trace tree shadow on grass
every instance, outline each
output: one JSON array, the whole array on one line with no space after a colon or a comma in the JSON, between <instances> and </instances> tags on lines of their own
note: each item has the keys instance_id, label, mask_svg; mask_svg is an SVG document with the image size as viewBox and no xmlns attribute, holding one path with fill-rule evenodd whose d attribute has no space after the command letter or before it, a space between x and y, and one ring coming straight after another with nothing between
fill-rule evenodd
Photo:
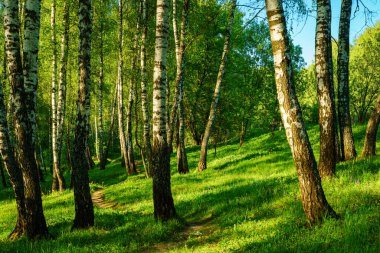
<instances>
[{"instance_id":1,"label":"tree shadow on grass","mask_svg":"<svg viewBox=\"0 0 380 253\"><path fill-rule=\"evenodd\" d=\"M285 165L286 163L293 164L293 161L289 154L281 152L274 152L269 155L263 155L260 153L246 155L238 159L234 160L228 161L222 165L214 166L214 170L228 170L233 172L234 174L247 172L247 170L251 170L254 168L258 168L267 169L269 164L272 168L273 167L278 164ZM254 159L258 157L260 159Z\"/></svg>"},{"instance_id":2,"label":"tree shadow on grass","mask_svg":"<svg viewBox=\"0 0 380 253\"><path fill-rule=\"evenodd\" d=\"M360 176L364 173L368 173L375 174L379 172L380 170L380 160L378 155L377 157L365 158L361 158L354 160L344 162L340 163L337 165L337 169L338 173L341 172L345 174L346 173L350 173L354 176Z\"/></svg>"},{"instance_id":3,"label":"tree shadow on grass","mask_svg":"<svg viewBox=\"0 0 380 253\"><path fill-rule=\"evenodd\" d=\"M264 203L269 204L279 199L287 196L288 185L297 182L297 180L290 177L278 177L264 180L254 180L249 182L238 180L233 180L218 187L210 188L210 191L204 188L204 193L190 200L176 203L177 208L181 214L184 214L184 218L193 220L193 218L199 219L203 216L212 214L216 220L220 217L224 218L218 222L222 226L229 226L239 221L243 217L239 214L252 210L259 210ZM257 218L264 218L266 214L262 214L257 213Z\"/></svg>"}]
</instances>

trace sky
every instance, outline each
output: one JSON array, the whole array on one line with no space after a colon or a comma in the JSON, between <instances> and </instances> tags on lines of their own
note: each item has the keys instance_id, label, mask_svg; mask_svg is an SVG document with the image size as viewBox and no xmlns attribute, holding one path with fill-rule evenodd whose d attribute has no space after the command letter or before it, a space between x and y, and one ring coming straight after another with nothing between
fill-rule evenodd
<instances>
[{"instance_id":1,"label":"sky","mask_svg":"<svg viewBox=\"0 0 380 253\"><path fill-rule=\"evenodd\" d=\"M294 21L291 36L295 44L302 46L303 57L307 65L309 65L314 62L315 43L316 13L311 13L306 20L301 21L298 23ZM356 0L353 0L353 7L351 19L350 36L350 42L353 43L356 38L362 34L366 27L365 22L366 18L365 17L363 5L359 5L359 9L355 16L353 16L356 6ZM338 37L339 21L341 0L331 0L332 8L332 35L336 40ZM361 0L365 3L367 8L373 12L372 21L367 24L368 26L372 26L380 21L380 0ZM253 6L255 1L251 0L238 0L238 4ZM244 12L252 12L249 8L241 7L239 8ZM309 7L311 7L312 0L305 0ZM264 17L266 13L262 13L260 16Z\"/></svg>"}]
</instances>

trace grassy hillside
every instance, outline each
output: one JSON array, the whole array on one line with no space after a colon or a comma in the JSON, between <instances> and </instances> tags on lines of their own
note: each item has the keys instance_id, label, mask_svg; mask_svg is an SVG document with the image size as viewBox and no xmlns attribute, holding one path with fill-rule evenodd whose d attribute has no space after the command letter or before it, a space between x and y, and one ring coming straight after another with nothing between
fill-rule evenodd
<instances>
[{"instance_id":1,"label":"grassy hillside","mask_svg":"<svg viewBox=\"0 0 380 253\"><path fill-rule=\"evenodd\" d=\"M15 207L11 189L0 190L0 252L165 252L169 251L176 252L380 252L380 157L365 160L361 159L339 164L336 178L323 184L327 198L331 205L341 216L341 220L326 220L323 224L313 228L308 228L299 198L298 180L288 145L283 132L276 132L274 137L268 134L252 137L240 148L237 139L217 148L216 157L213 150L209 151L208 170L203 173L195 172L199 152L198 147L188 148L191 173L187 175L178 175L175 170L175 158L172 159L172 187L174 200L180 219L166 223L156 223L153 217L152 183L141 174L126 179L125 170L119 167L119 161L115 161L109 165L105 171L94 170L90 171L91 185L93 191L102 188L106 200L116 204L116 208L95 208L95 227L89 230L70 232L74 211L73 193L68 190L63 193L45 194L43 198L45 214L50 231L54 239L32 242L23 239L13 242L6 239L15 224ZM354 129L356 145L359 153L362 147L365 126L359 126ZM318 157L318 127L309 129L309 135L315 152ZM47 192L51 185L49 180L42 186ZM380 141L378 141L378 153L380 153Z\"/></svg>"}]
</instances>

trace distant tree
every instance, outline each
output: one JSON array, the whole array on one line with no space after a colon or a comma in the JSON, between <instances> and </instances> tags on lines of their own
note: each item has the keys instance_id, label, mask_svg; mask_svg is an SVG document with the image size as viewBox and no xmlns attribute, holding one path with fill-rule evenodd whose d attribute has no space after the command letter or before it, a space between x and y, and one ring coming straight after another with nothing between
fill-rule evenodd
<instances>
[{"instance_id":1,"label":"distant tree","mask_svg":"<svg viewBox=\"0 0 380 253\"><path fill-rule=\"evenodd\" d=\"M147 2L148 0L141 0L142 18L141 17L142 25L141 42L140 53L141 51L140 60L141 82L141 102L143 121L143 130L144 148L145 156L147 160L147 165L146 169L148 178L152 176L152 163L150 133L150 125L149 120L150 122L149 109L149 104L147 90L147 81L146 58L146 48L148 28Z\"/></svg>"},{"instance_id":2,"label":"distant tree","mask_svg":"<svg viewBox=\"0 0 380 253\"><path fill-rule=\"evenodd\" d=\"M103 170L104 170L107 162L108 155L110 148L112 140L113 133L113 129L115 124L115 118L117 105L118 91L118 83L116 83L115 88L113 94L113 99L111 107L111 113L110 126L109 126L107 139L106 146L105 146L103 154L102 159L100 162L100 169Z\"/></svg>"},{"instance_id":3,"label":"distant tree","mask_svg":"<svg viewBox=\"0 0 380 253\"><path fill-rule=\"evenodd\" d=\"M200 158L198 164L198 171L204 171L207 167L207 149L208 143L214 123L215 122L216 112L220 95L221 86L223 77L225 71L225 67L230 49L230 43L233 26L235 9L236 7L236 0L231 0L230 5L230 11L228 20L228 24L226 32L225 39L221 61L218 74L211 106L209 115L207 123L203 137L202 142L200 154Z\"/></svg>"},{"instance_id":4,"label":"distant tree","mask_svg":"<svg viewBox=\"0 0 380 253\"><path fill-rule=\"evenodd\" d=\"M349 103L349 56L350 46L349 39L350 23L352 4L352 0L343 0L341 6L341 10L339 30L339 42L337 67L338 77L338 112L340 135L340 142L342 154L342 158L345 160L349 160L356 157L356 153L353 136L351 122Z\"/></svg>"},{"instance_id":5,"label":"distant tree","mask_svg":"<svg viewBox=\"0 0 380 253\"><path fill-rule=\"evenodd\" d=\"M351 50L350 59L350 100L352 113L359 123L364 123L375 102L377 95L380 91L380 67L377 60L380 56L380 21L373 27L367 28L356 40Z\"/></svg>"},{"instance_id":6,"label":"distant tree","mask_svg":"<svg viewBox=\"0 0 380 253\"><path fill-rule=\"evenodd\" d=\"M69 44L70 12L70 5L69 1L64 3L63 20L63 33L61 37L61 52L60 63L59 80L58 93L57 116L57 144L58 162L59 168L58 179L60 191L64 190L66 188L66 184L65 179L62 174L61 163L61 158L63 143L63 138L64 126L66 115L66 108L67 74L67 68L69 53Z\"/></svg>"},{"instance_id":7,"label":"distant tree","mask_svg":"<svg viewBox=\"0 0 380 253\"><path fill-rule=\"evenodd\" d=\"M123 34L123 0L119 0L119 30L118 35L119 43L118 47L119 51L118 50L119 55L118 62L118 73L117 78L118 90L117 94L118 98L117 101L118 115L119 137L121 153L123 160L121 164L128 165L128 160L127 145L125 137L124 128L124 118L123 95L123 47L124 43ZM129 174L128 168L126 173Z\"/></svg>"},{"instance_id":8,"label":"distant tree","mask_svg":"<svg viewBox=\"0 0 380 253\"><path fill-rule=\"evenodd\" d=\"M180 42L178 55L177 68L176 86L178 90L178 105L177 103L179 126L178 125L177 156L177 168L179 173L184 174L189 172L187 157L185 146L185 126L184 103L184 73L185 69L186 47L186 38L188 22L188 18L190 6L190 0L185 0L183 4L181 23Z\"/></svg>"},{"instance_id":9,"label":"distant tree","mask_svg":"<svg viewBox=\"0 0 380 253\"><path fill-rule=\"evenodd\" d=\"M165 101L166 97L166 67L167 59L168 39L169 23L168 25L169 0L157 0L156 19L156 30L155 53L153 96L153 135L152 158L153 180L154 215L157 220L167 220L175 217L176 213L171 191L170 174L170 155L167 141L166 118L166 105Z\"/></svg>"},{"instance_id":10,"label":"distant tree","mask_svg":"<svg viewBox=\"0 0 380 253\"><path fill-rule=\"evenodd\" d=\"M374 107L369 119L366 131L364 145L363 149L362 154L363 157L367 157L376 155L376 138L379 125L380 121L380 93L379 93L376 101L375 102Z\"/></svg>"},{"instance_id":11,"label":"distant tree","mask_svg":"<svg viewBox=\"0 0 380 253\"><path fill-rule=\"evenodd\" d=\"M51 93L52 101L52 140L53 162L53 180L52 191L61 191L65 190L66 186L65 180L63 176L60 164L61 151L62 147L63 124L65 99L66 95L66 69L68 54L68 44L69 13L68 4L65 2L64 25L64 32L62 38L62 54L60 63L61 63L59 86L57 88L57 53L56 30L56 1L53 0L51 10L51 22L52 36L51 40L53 48L52 63L52 95ZM59 89L58 96L57 95L57 89Z\"/></svg>"},{"instance_id":12,"label":"distant tree","mask_svg":"<svg viewBox=\"0 0 380 253\"><path fill-rule=\"evenodd\" d=\"M172 105L170 112L171 113L168 113L167 125L168 133L167 135L170 152L172 152L173 148L173 143L175 127L175 123L177 115L178 110L178 106L179 88L177 82L176 83L175 88L175 92ZM176 76L178 76L179 61L180 55L180 37L178 29L177 18L177 4L178 4L177 0L172 0L172 21L175 49L175 60L177 68L176 69ZM170 91L169 87L168 85L168 91Z\"/></svg>"},{"instance_id":13,"label":"distant tree","mask_svg":"<svg viewBox=\"0 0 380 253\"><path fill-rule=\"evenodd\" d=\"M315 57L317 86L319 106L320 145L320 157L318 170L321 177L331 177L335 175L335 171L337 159L336 152L337 137L336 132L336 118L334 96L333 74L332 59L331 32L331 5L330 0L317 0L317 25L316 30Z\"/></svg>"},{"instance_id":14,"label":"distant tree","mask_svg":"<svg viewBox=\"0 0 380 253\"><path fill-rule=\"evenodd\" d=\"M129 91L128 103L127 114L127 124L126 129L127 127L126 140L127 148L128 162L127 166L129 175L137 173L135 161L134 156L133 141L132 128L132 124L133 118L132 120L133 105L135 102L135 95L136 91L135 88L135 84L137 81L136 75L138 67L137 63L139 50L138 52L139 29L140 21L139 22L140 14L137 20L136 31L133 40L132 50L133 54L131 64L131 73ZM140 6L138 3L136 6ZM140 8L135 8L138 9Z\"/></svg>"},{"instance_id":15,"label":"distant tree","mask_svg":"<svg viewBox=\"0 0 380 253\"><path fill-rule=\"evenodd\" d=\"M75 207L75 217L72 229L88 228L94 225L94 213L89 184L88 170L89 168L88 160L86 154L89 126L90 104L90 86L91 82L90 78L91 68L90 64L91 54L91 35L92 29L91 6L91 0L80 0L78 13L79 19L79 56L78 60L79 66L79 84L77 110L77 117L75 131L73 159L73 179Z\"/></svg>"},{"instance_id":16,"label":"distant tree","mask_svg":"<svg viewBox=\"0 0 380 253\"><path fill-rule=\"evenodd\" d=\"M104 22L105 18L104 16L105 14L104 7L105 9L104 0L101 0L101 4L99 26L99 51L100 49L99 56L99 72L98 95L98 116L97 121L99 133L98 134L98 142L96 143L97 147L97 153L98 159L101 165L103 161L103 152L104 148L103 147L104 143L103 132L104 134L103 125L103 100L104 78L104 63L103 46ZM102 170L102 165L100 166Z\"/></svg>"},{"instance_id":17,"label":"distant tree","mask_svg":"<svg viewBox=\"0 0 380 253\"><path fill-rule=\"evenodd\" d=\"M276 84L278 98L281 115L287 138L290 146L297 172L301 191L301 200L306 216L311 224L315 224L319 222L326 216L336 217L335 213L328 203L325 197L312 148L303 122L301 109L295 92L295 88L293 82L292 64L290 56L289 40L287 34L285 18L281 0L265 0L266 8L270 31L273 52Z\"/></svg>"}]
</instances>

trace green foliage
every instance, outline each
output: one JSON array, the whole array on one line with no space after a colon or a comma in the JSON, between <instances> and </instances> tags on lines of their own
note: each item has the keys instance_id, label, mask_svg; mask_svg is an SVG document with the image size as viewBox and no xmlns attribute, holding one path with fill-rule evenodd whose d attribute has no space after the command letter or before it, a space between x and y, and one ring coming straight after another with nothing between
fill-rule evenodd
<instances>
[{"instance_id":1,"label":"green foliage","mask_svg":"<svg viewBox=\"0 0 380 253\"><path fill-rule=\"evenodd\" d=\"M380 21L374 27L368 28L365 31L355 42L351 50L350 73L350 82L351 108L353 111L356 120L362 123L366 118L370 112L377 95L380 91L380 68L378 59L380 58Z\"/></svg>"},{"instance_id":2,"label":"green foliage","mask_svg":"<svg viewBox=\"0 0 380 253\"><path fill-rule=\"evenodd\" d=\"M338 165L336 178L323 183L326 195L331 205L342 217L338 220L325 220L323 224L312 228L305 227L306 221L299 198L299 189L296 174L284 131L276 131L273 138L270 134L262 134L250 139L240 148L236 139L231 140L217 150L216 157L209 156L209 169L203 173L196 173L198 147L188 147L189 164L192 172L186 175L177 175L175 168L175 159L172 159L172 175L173 196L180 219L165 223L156 222L153 217L153 205L151 197L151 180L144 178L142 174L125 178L125 170L119 167L120 160L114 160L104 172L96 169L90 171L91 185L92 189L104 187L105 199L119 202L117 209L103 209L95 208L95 227L89 230L69 232L74 213L73 193L69 189L63 193L47 194L46 189L50 189L50 180L44 184L45 194L43 198L45 214L53 239L31 242L24 239L13 242L5 238L13 228L16 217L13 195L10 189L0 190L0 247L2 252L145 252L153 251L192 252L367 252L378 252L380 248L379 236L380 220L380 157L342 163ZM311 142L318 156L319 135L317 127L311 127L309 131ZM354 127L354 133L358 148L362 146L365 126Z\"/></svg>"}]
</instances>

